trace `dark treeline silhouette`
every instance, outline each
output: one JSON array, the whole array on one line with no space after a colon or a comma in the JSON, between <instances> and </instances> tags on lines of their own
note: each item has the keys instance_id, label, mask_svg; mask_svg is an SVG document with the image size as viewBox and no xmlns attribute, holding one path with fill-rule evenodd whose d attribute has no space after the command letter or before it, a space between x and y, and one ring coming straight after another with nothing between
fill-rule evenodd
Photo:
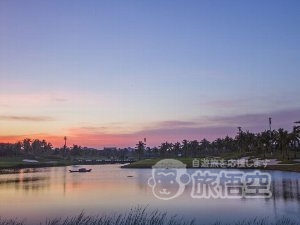
<instances>
[{"instance_id":1,"label":"dark treeline silhouette","mask_svg":"<svg viewBox=\"0 0 300 225\"><path fill-rule=\"evenodd\" d=\"M71 147L64 146L60 148L53 148L52 144L44 140L35 139L33 140L27 138L14 144L10 143L0 143L0 156L4 157L17 156L47 156L56 155L65 158L74 156L79 157L99 157L111 159L117 159L124 160L130 158L141 159L145 158L188 157L200 157L209 155L216 156L223 153L249 153L256 156L267 157L277 156L284 160L288 160L297 157L297 154L300 150L300 127L295 126L291 133L281 128L277 130L268 130L258 133L253 133L240 129L234 138L227 136L224 138L219 138L211 142L206 139L199 140L184 140L181 142L172 143L168 142L161 143L161 145L153 148L147 147L145 143L141 141L138 142L135 149L129 148L122 149L112 148L105 148L101 150L74 145Z\"/></svg>"},{"instance_id":2,"label":"dark treeline silhouette","mask_svg":"<svg viewBox=\"0 0 300 225\"><path fill-rule=\"evenodd\" d=\"M44 154L48 152L52 151L53 147L52 144L47 142L48 141L36 139L32 141L31 139L27 138L22 141L19 141L13 144L9 143L0 143L0 156L9 156L28 155L30 154L35 155Z\"/></svg>"},{"instance_id":3,"label":"dark treeline silhouette","mask_svg":"<svg viewBox=\"0 0 300 225\"><path fill-rule=\"evenodd\" d=\"M19 156L36 157L46 157L50 158L56 156L60 158L65 158L78 157L76 158L98 157L110 159L122 159L124 160L129 158L127 157L132 157L132 153L130 149L104 148L103 150L99 150L92 148L84 147L77 145L73 145L71 148L65 145L60 148L54 148L51 143L45 140L41 140L37 139L32 140L26 137L24 140L13 143L0 143L0 157L15 157Z\"/></svg>"},{"instance_id":4,"label":"dark treeline silhouette","mask_svg":"<svg viewBox=\"0 0 300 225\"><path fill-rule=\"evenodd\" d=\"M219 138L211 142L206 139L199 140L184 140L181 142L172 143L168 142L161 143L160 146L152 148L145 148L145 143L140 141L136 146L136 150L138 154L139 158L158 157L164 158L169 157L198 157L210 155L218 155L222 153L250 153L253 155L260 155L263 157L271 157L275 155L284 160L288 160L297 157L297 152L299 151L300 143L300 131L299 127L295 127L291 133L281 128L277 130L268 130L258 133L252 133L248 131L243 132L241 128L234 138L227 136L224 138Z\"/></svg>"}]
</instances>

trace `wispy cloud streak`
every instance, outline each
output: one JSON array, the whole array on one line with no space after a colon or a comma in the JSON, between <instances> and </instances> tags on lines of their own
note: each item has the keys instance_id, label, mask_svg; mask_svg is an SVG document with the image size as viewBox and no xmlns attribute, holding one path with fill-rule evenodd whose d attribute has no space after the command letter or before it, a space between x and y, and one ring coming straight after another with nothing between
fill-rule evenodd
<instances>
[{"instance_id":1,"label":"wispy cloud streak","mask_svg":"<svg viewBox=\"0 0 300 225\"><path fill-rule=\"evenodd\" d=\"M19 122L25 121L36 122L40 122L53 121L54 119L53 117L41 116L21 116L5 115L0 115L0 120L9 121L21 121Z\"/></svg>"},{"instance_id":2,"label":"wispy cloud streak","mask_svg":"<svg viewBox=\"0 0 300 225\"><path fill-rule=\"evenodd\" d=\"M196 126L197 124L196 122L188 121L172 120L168 121L162 121L156 124L156 126L161 127L170 127L168 128L177 127L185 127Z\"/></svg>"},{"instance_id":3,"label":"wispy cloud streak","mask_svg":"<svg viewBox=\"0 0 300 225\"><path fill-rule=\"evenodd\" d=\"M277 130L280 126L290 131L294 122L300 120L300 109L292 109L290 110L279 111L262 114L249 114L223 117L208 117L193 121L173 120L159 121L139 130L132 131L117 129L112 132L111 127L121 125L119 124L106 124L106 126L91 126L71 127L67 129L65 134L61 136L57 136L49 134L10 136L0 136L0 141L16 141L26 137L38 138L41 137L51 142L56 146L63 146L63 136L67 134L68 140L68 146L75 144L86 146L99 148L111 146L120 147L134 147L136 143L146 137L147 139L147 146L157 146L166 141L171 142L182 141L183 139L192 140L196 139L201 141L204 137L210 141L227 136L234 137L237 133L237 126L241 126L244 131L248 130L252 132L259 132L268 129L268 118L273 117L273 128ZM9 118L15 120L38 119L43 121L46 117L19 117L15 118L10 116Z\"/></svg>"}]
</instances>

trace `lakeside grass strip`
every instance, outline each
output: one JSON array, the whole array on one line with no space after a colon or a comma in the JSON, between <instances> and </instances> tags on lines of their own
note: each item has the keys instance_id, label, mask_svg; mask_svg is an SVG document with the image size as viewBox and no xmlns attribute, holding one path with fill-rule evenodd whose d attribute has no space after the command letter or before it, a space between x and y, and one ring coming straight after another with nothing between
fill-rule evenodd
<instances>
[{"instance_id":1,"label":"lakeside grass strip","mask_svg":"<svg viewBox=\"0 0 300 225\"><path fill-rule=\"evenodd\" d=\"M117 214L109 214L94 216L86 216L84 212L82 212L78 215L73 217L61 218L48 219L44 222L41 222L36 225L300 225L300 223L295 221L291 218L287 217L282 217L275 221L272 221L265 217L261 218L246 219L232 222L228 223L224 223L220 221L213 222L208 223L200 221L196 221L175 215L171 216L166 212L162 212L157 209L152 210L147 207L136 207L125 213ZM6 219L0 216L0 225L28 225L24 221L16 219Z\"/></svg>"},{"instance_id":2,"label":"lakeside grass strip","mask_svg":"<svg viewBox=\"0 0 300 225\"><path fill-rule=\"evenodd\" d=\"M192 167L192 158L185 158L181 159L175 159L180 161L185 164L186 164L187 168L196 169L239 169L244 170L248 169L253 170L253 169L266 170L276 170L281 171L296 172L300 172L300 164L288 165L276 164L278 165L268 165L265 167L228 167L224 168L216 167L198 167L196 168ZM148 159L146 160L142 160L134 162L135 163L128 164L121 166L122 168L135 169L143 168L144 169L152 168L152 166L156 164L160 159Z\"/></svg>"}]
</instances>

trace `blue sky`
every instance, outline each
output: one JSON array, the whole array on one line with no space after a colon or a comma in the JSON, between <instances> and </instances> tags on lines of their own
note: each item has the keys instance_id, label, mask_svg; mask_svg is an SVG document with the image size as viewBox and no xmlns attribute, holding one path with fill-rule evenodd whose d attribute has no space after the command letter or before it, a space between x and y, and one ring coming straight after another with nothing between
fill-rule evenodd
<instances>
[{"instance_id":1,"label":"blue sky","mask_svg":"<svg viewBox=\"0 0 300 225\"><path fill-rule=\"evenodd\" d=\"M99 147L116 145L121 146L133 145L145 136L153 146L165 140L200 139L204 137L212 139L218 136L233 135L236 131L236 124L255 132L268 127L268 117L279 117L273 121L275 128L281 126L291 130L294 120L299 120L300 110L299 104L300 18L300 1L31 1L0 1L0 140L15 140L27 136L47 137L58 145L62 135L67 135L75 143ZM267 124L261 125L264 117ZM85 142L79 138L85 136ZM263 118L254 121L256 117Z\"/></svg>"}]
</instances>

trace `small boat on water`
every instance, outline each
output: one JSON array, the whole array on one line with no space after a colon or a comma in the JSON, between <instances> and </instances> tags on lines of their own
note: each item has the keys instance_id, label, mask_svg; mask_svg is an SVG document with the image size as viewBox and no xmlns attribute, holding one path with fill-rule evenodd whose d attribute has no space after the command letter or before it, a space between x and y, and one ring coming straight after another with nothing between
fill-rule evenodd
<instances>
[{"instance_id":1,"label":"small boat on water","mask_svg":"<svg viewBox=\"0 0 300 225\"><path fill-rule=\"evenodd\" d=\"M78 170L69 170L70 173L79 172L83 173L86 172L91 172L92 169L81 168Z\"/></svg>"}]
</instances>

